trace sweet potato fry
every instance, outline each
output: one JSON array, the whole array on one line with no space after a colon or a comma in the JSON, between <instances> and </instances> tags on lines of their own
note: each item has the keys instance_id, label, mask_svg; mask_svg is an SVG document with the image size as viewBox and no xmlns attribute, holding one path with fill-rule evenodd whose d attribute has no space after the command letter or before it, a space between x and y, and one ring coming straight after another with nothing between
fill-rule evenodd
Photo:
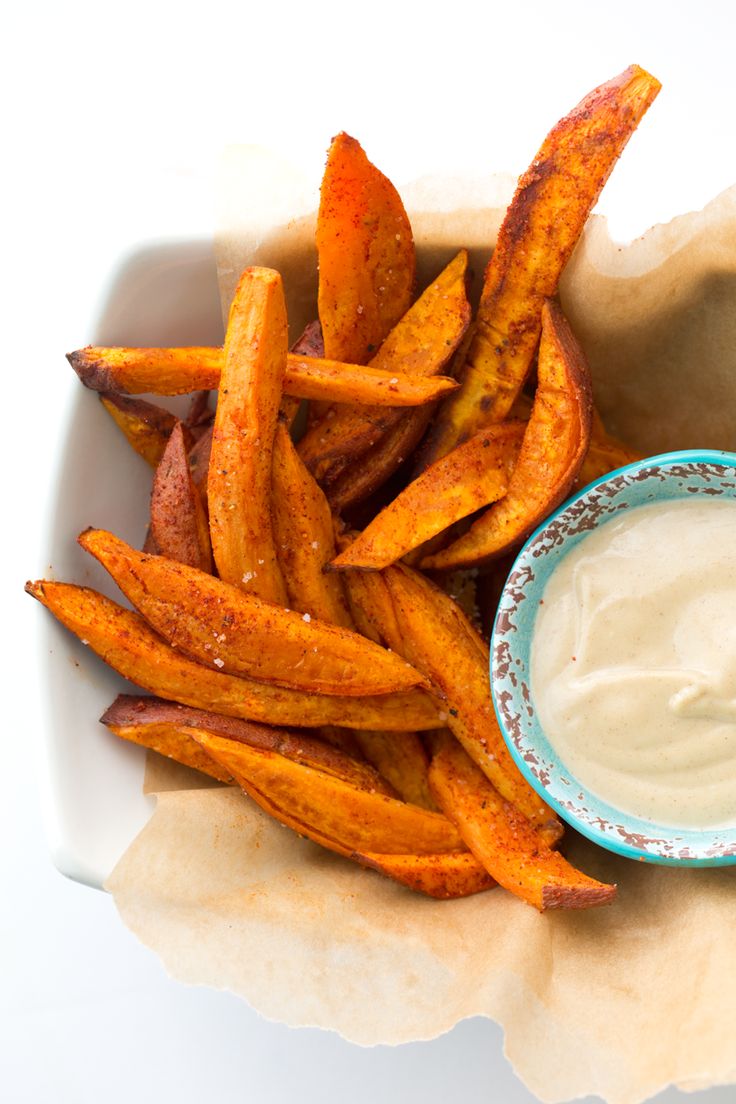
<instances>
[{"instance_id":1,"label":"sweet potato fry","mask_svg":"<svg viewBox=\"0 0 736 1104\"><path fill-rule=\"evenodd\" d=\"M477 566L503 554L523 540L565 498L572 486L588 449L592 411L592 398L589 371L581 350L559 307L550 299L542 310L542 335L539 352L537 389L531 415L506 496L481 515L465 534L444 549L422 560L422 567L437 569Z\"/></svg>"},{"instance_id":2,"label":"sweet potato fry","mask_svg":"<svg viewBox=\"0 0 736 1104\"><path fill-rule=\"evenodd\" d=\"M378 570L391 564L461 519L502 497L506 493L524 433L524 423L508 422L484 430L433 464L382 510L350 546L331 562L332 569L358 568Z\"/></svg>"},{"instance_id":3,"label":"sweet potato fry","mask_svg":"<svg viewBox=\"0 0 736 1104\"><path fill-rule=\"evenodd\" d=\"M482 427L505 418L527 375L539 339L543 301L556 293L560 276L580 236L586 220L625 145L659 91L661 83L638 66L633 66L593 91L551 130L527 172L523 175L500 230L497 243L486 272L475 334L460 390L444 402L433 431L427 461L445 454Z\"/></svg>"},{"instance_id":4,"label":"sweet potato fry","mask_svg":"<svg viewBox=\"0 0 736 1104\"><path fill-rule=\"evenodd\" d=\"M469 323L470 311L466 293L467 251L461 250L394 327L370 363L370 367L392 372L396 382L403 376L421 378L436 376L451 359ZM348 408L322 419L308 430L299 445L300 456L319 480L330 471L338 474L349 462L364 453L401 419L402 411L377 406L353 410Z\"/></svg>"},{"instance_id":5,"label":"sweet potato fry","mask_svg":"<svg viewBox=\"0 0 736 1104\"><path fill-rule=\"evenodd\" d=\"M316 234L319 263L318 307L327 358L365 364L393 327L409 308L415 279L415 252L410 222L397 191L386 177L369 162L359 143L343 132L332 140L322 182Z\"/></svg>"},{"instance_id":6,"label":"sweet potato fry","mask_svg":"<svg viewBox=\"0 0 736 1104\"><path fill-rule=\"evenodd\" d=\"M207 507L207 485L213 434L213 426L209 425L192 447L188 455L189 470L194 483L198 490L204 506Z\"/></svg>"},{"instance_id":7,"label":"sweet potato fry","mask_svg":"<svg viewBox=\"0 0 736 1104\"><path fill-rule=\"evenodd\" d=\"M595 415L591 431L589 446L574 485L575 490L581 489L593 481L619 468L641 459L642 455L608 434L599 416Z\"/></svg>"},{"instance_id":8,"label":"sweet potato fry","mask_svg":"<svg viewBox=\"0 0 736 1104\"><path fill-rule=\"evenodd\" d=\"M290 607L299 612L348 629L353 628L341 580L323 572L323 567L335 554L333 525L329 507L322 491L302 462L285 426L279 423L275 433L272 475L272 519L278 559L287 590Z\"/></svg>"},{"instance_id":9,"label":"sweet potato fry","mask_svg":"<svg viewBox=\"0 0 736 1104\"><path fill-rule=\"evenodd\" d=\"M111 392L104 392L99 395L101 403L121 430L132 447L151 466L155 468L160 461L171 433L177 423L176 417L171 413L144 400L131 398Z\"/></svg>"},{"instance_id":10,"label":"sweet potato fry","mask_svg":"<svg viewBox=\"0 0 736 1104\"><path fill-rule=\"evenodd\" d=\"M389 693L427 684L425 678L405 661L350 631L266 602L195 569L159 556L145 556L105 530L88 530L79 536L80 545L98 559L149 624L182 653L222 672L276 683L289 688L343 696Z\"/></svg>"},{"instance_id":11,"label":"sweet potato fry","mask_svg":"<svg viewBox=\"0 0 736 1104\"><path fill-rule=\"evenodd\" d=\"M207 518L200 495L190 475L182 425L178 422L172 432L154 477L151 500L151 536L159 554L208 573L212 572L212 558Z\"/></svg>"},{"instance_id":12,"label":"sweet potato fry","mask_svg":"<svg viewBox=\"0 0 736 1104\"><path fill-rule=\"evenodd\" d=\"M455 824L470 850L499 884L541 911L549 908L582 909L613 903L617 886L601 883L576 870L564 857L547 846L541 835L515 808L502 798L456 740L446 732L435 738L435 749L429 771L430 786L439 806Z\"/></svg>"},{"instance_id":13,"label":"sweet potato fry","mask_svg":"<svg viewBox=\"0 0 736 1104\"><path fill-rule=\"evenodd\" d=\"M304 765L342 779L360 789L396 797L396 793L371 765L355 759L313 735L259 724L188 707L156 698L120 695L99 720L119 737L152 749L225 782L233 782L233 776L203 751L199 744L186 734L185 729L201 729L212 734L275 752Z\"/></svg>"},{"instance_id":14,"label":"sweet potato fry","mask_svg":"<svg viewBox=\"0 0 736 1104\"><path fill-rule=\"evenodd\" d=\"M406 886L412 890L437 899L453 899L466 897L492 888L497 884L471 852L454 852L435 855L388 855L354 852L350 857L365 867L375 870Z\"/></svg>"},{"instance_id":15,"label":"sweet potato fry","mask_svg":"<svg viewBox=\"0 0 736 1104\"><path fill-rule=\"evenodd\" d=\"M188 412L183 423L191 430L193 435L197 439L214 418L214 412L209 403L210 399L210 391L206 389L201 389L192 393Z\"/></svg>"},{"instance_id":16,"label":"sweet potato fry","mask_svg":"<svg viewBox=\"0 0 736 1104\"><path fill-rule=\"evenodd\" d=\"M364 757L391 785L394 790L403 800L427 809L436 810L436 805L430 793L428 783L428 756L420 739L416 734L361 730L353 733Z\"/></svg>"},{"instance_id":17,"label":"sweet potato fry","mask_svg":"<svg viewBox=\"0 0 736 1104\"><path fill-rule=\"evenodd\" d=\"M381 728L397 731L417 731L435 728L438 723L438 709L427 695L419 691L362 698L327 696L286 689L267 683L231 676L205 667L182 656L149 628L144 619L91 589L74 585L42 580L26 584L26 591L45 605L55 617L121 675L153 694L197 708L251 720L294 727L314 727L334 725L350 728Z\"/></svg>"},{"instance_id":18,"label":"sweet potato fry","mask_svg":"<svg viewBox=\"0 0 736 1104\"><path fill-rule=\"evenodd\" d=\"M223 360L223 350L215 347L166 348L132 348L88 347L68 354L67 358L87 387L99 391L113 390L124 395L147 393L161 395L185 394L193 390L219 387ZM335 403L393 407L416 407L441 399L460 387L456 381L446 376L412 377L392 369L348 363L292 350L287 356L283 385L284 394L296 398Z\"/></svg>"},{"instance_id":19,"label":"sweet potato fry","mask_svg":"<svg viewBox=\"0 0 736 1104\"><path fill-rule=\"evenodd\" d=\"M270 510L272 449L287 353L287 318L281 275L268 268L249 268L243 273L232 301L225 343L224 360L214 426L207 489L212 550L220 578L266 600L286 606L286 590L275 553Z\"/></svg>"},{"instance_id":20,"label":"sweet potato fry","mask_svg":"<svg viewBox=\"0 0 736 1104\"><path fill-rule=\"evenodd\" d=\"M234 777L247 793L257 792L297 824L313 827L322 836L337 842L347 851L357 850L390 854L429 854L459 851L466 849L455 828L444 816L377 793L361 790L340 779L297 763L274 752L256 748L195 729L188 729L188 733Z\"/></svg>"},{"instance_id":21,"label":"sweet potato fry","mask_svg":"<svg viewBox=\"0 0 736 1104\"><path fill-rule=\"evenodd\" d=\"M457 605L441 590L422 576L401 564L397 564L379 573L347 572L346 577L350 597L363 607L378 628L385 643L425 673L438 693L446 699L443 708L444 721L501 794L553 842L561 836L560 822L518 771L497 724L493 708L489 684L489 648Z\"/></svg>"}]
</instances>

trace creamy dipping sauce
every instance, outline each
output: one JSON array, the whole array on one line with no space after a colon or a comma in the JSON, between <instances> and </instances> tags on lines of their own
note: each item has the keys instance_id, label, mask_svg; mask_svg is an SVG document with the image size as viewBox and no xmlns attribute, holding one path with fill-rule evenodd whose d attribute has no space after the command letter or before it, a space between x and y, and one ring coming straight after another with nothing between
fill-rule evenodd
<instances>
[{"instance_id":1,"label":"creamy dipping sauce","mask_svg":"<svg viewBox=\"0 0 736 1104\"><path fill-rule=\"evenodd\" d=\"M549 579L536 621L531 653L531 687L538 721L566 767L585 787L620 810L670 827L699 828L736 825L736 501L699 497L631 508L595 530L566 555Z\"/></svg>"}]
</instances>

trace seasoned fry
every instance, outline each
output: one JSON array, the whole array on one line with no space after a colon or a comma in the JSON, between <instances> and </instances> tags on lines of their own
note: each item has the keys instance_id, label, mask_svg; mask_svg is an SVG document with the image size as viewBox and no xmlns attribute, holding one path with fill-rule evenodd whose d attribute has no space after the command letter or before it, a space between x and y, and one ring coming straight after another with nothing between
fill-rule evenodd
<instances>
[{"instance_id":1,"label":"seasoned fry","mask_svg":"<svg viewBox=\"0 0 736 1104\"><path fill-rule=\"evenodd\" d=\"M192 392L189 409L183 423L192 431L193 436L198 438L204 430L212 421L214 417L214 412L209 405L210 393L206 388Z\"/></svg>"},{"instance_id":2,"label":"seasoned fry","mask_svg":"<svg viewBox=\"0 0 736 1104\"><path fill-rule=\"evenodd\" d=\"M285 689L271 684L232 676L207 668L180 655L152 630L140 616L120 606L93 590L69 584L41 580L26 584L26 591L45 605L53 615L118 673L153 694L197 708L250 720L293 727L314 727L334 725L350 728L382 728L394 731L417 731L435 728L438 724L438 709L427 695L419 691L360 698L329 696Z\"/></svg>"},{"instance_id":3,"label":"seasoned fry","mask_svg":"<svg viewBox=\"0 0 736 1104\"><path fill-rule=\"evenodd\" d=\"M541 911L550 908L579 909L611 904L616 894L616 886L603 884L576 870L557 852L548 847L541 835L517 810L500 796L482 772L452 736L444 732L433 739L434 751L429 773L430 785L438 805L455 824L470 850L499 884Z\"/></svg>"},{"instance_id":4,"label":"seasoned fry","mask_svg":"<svg viewBox=\"0 0 736 1104\"><path fill-rule=\"evenodd\" d=\"M289 605L293 609L332 624L349 629L353 628L341 580L323 572L323 567L335 554L333 524L328 504L323 493L302 462L284 424L276 427L272 475L272 516L277 555L287 589Z\"/></svg>"},{"instance_id":5,"label":"seasoned fry","mask_svg":"<svg viewBox=\"0 0 736 1104\"><path fill-rule=\"evenodd\" d=\"M105 530L88 530L79 536L79 544L99 560L149 624L177 649L217 671L274 682L285 687L343 696L389 693L427 684L425 679L406 662L355 633L266 602L195 569L159 556L145 556Z\"/></svg>"},{"instance_id":6,"label":"seasoned fry","mask_svg":"<svg viewBox=\"0 0 736 1104\"><path fill-rule=\"evenodd\" d=\"M428 783L428 756L420 739L416 734L375 731L357 731L354 735L365 759L375 767L382 777L386 779L403 800L427 809L436 810L436 805L430 793Z\"/></svg>"},{"instance_id":7,"label":"seasoned fry","mask_svg":"<svg viewBox=\"0 0 736 1104\"><path fill-rule=\"evenodd\" d=\"M210 573L212 569L212 558L207 519L200 495L190 475L182 425L178 422L172 432L154 477L151 500L151 522L150 533L158 554Z\"/></svg>"},{"instance_id":8,"label":"seasoned fry","mask_svg":"<svg viewBox=\"0 0 736 1104\"><path fill-rule=\"evenodd\" d=\"M421 378L436 376L451 359L469 323L470 311L466 293L467 251L461 250L394 327L370 363L370 367L390 371L397 381L403 376ZM330 473L339 474L349 462L364 453L401 419L403 412L388 408L369 407L365 409L345 409L321 420L309 429L299 445L299 452L308 468L320 479Z\"/></svg>"},{"instance_id":9,"label":"seasoned fry","mask_svg":"<svg viewBox=\"0 0 736 1104\"><path fill-rule=\"evenodd\" d=\"M213 426L209 425L189 451L188 458L189 469L194 483L198 490L204 506L207 507L207 485L213 434Z\"/></svg>"},{"instance_id":10,"label":"seasoned fry","mask_svg":"<svg viewBox=\"0 0 736 1104\"><path fill-rule=\"evenodd\" d=\"M589 215L620 154L661 87L659 81L637 66L633 66L593 91L553 127L526 173L522 176L505 217L486 273L474 338L459 391L444 403L432 433L426 462L445 454L484 425L504 420L527 376L539 337L543 302L556 293L560 276L578 240Z\"/></svg>"},{"instance_id":11,"label":"seasoned fry","mask_svg":"<svg viewBox=\"0 0 736 1104\"><path fill-rule=\"evenodd\" d=\"M443 720L501 794L553 842L560 837L561 827L556 817L524 779L513 761L496 721L488 682L489 648L456 604L441 590L422 576L403 565L397 564L379 573L347 572L346 577L349 594L377 626L384 642L425 673L438 693L446 699L443 708Z\"/></svg>"},{"instance_id":12,"label":"seasoned fry","mask_svg":"<svg viewBox=\"0 0 736 1104\"><path fill-rule=\"evenodd\" d=\"M539 352L537 389L531 415L506 496L482 515L467 532L446 548L423 559L421 567L437 569L477 566L503 554L523 540L567 495L576 477L588 449L592 411L592 397L589 370L581 350L559 307L549 300L542 310L542 335Z\"/></svg>"},{"instance_id":13,"label":"seasoned fry","mask_svg":"<svg viewBox=\"0 0 736 1104\"><path fill-rule=\"evenodd\" d=\"M316 235L319 264L318 306L326 357L365 364L410 306L415 277L415 256L411 225L398 193L388 179L369 162L359 143L344 132L334 137L329 151L322 183Z\"/></svg>"},{"instance_id":14,"label":"seasoned fry","mask_svg":"<svg viewBox=\"0 0 736 1104\"><path fill-rule=\"evenodd\" d=\"M171 413L144 400L131 398L110 392L104 392L99 395L101 403L124 434L130 445L151 466L155 468L160 462L170 435L177 423L176 417Z\"/></svg>"},{"instance_id":15,"label":"seasoned fry","mask_svg":"<svg viewBox=\"0 0 736 1104\"><path fill-rule=\"evenodd\" d=\"M349 547L330 563L333 569L357 568L378 570L391 564L453 524L484 506L501 498L506 493L524 433L524 423L508 422L483 431L433 464L382 510Z\"/></svg>"},{"instance_id":16,"label":"seasoned fry","mask_svg":"<svg viewBox=\"0 0 736 1104\"><path fill-rule=\"evenodd\" d=\"M415 891L437 899L454 899L469 896L492 888L497 884L471 852L454 852L435 855L388 855L353 852L349 857L366 867L377 871Z\"/></svg>"},{"instance_id":17,"label":"seasoned fry","mask_svg":"<svg viewBox=\"0 0 736 1104\"><path fill-rule=\"evenodd\" d=\"M221 579L266 600L286 606L286 590L275 553L270 510L272 449L287 353L287 317L281 276L272 269L249 268L243 273L232 302L226 336L223 367L213 433L207 487L211 541L214 558Z\"/></svg>"},{"instance_id":18,"label":"seasoned fry","mask_svg":"<svg viewBox=\"0 0 736 1104\"><path fill-rule=\"evenodd\" d=\"M297 830L311 837L310 829L340 845L344 853L355 850L393 854L428 854L461 851L465 848L455 828L444 816L380 794L360 790L340 779L297 763L274 752L255 748L195 729L188 729L188 733L233 776L242 787L258 802L258 795L263 795L273 807L279 810L278 818L291 826L295 823L301 826Z\"/></svg>"},{"instance_id":19,"label":"seasoned fry","mask_svg":"<svg viewBox=\"0 0 736 1104\"><path fill-rule=\"evenodd\" d=\"M170 395L185 394L195 390L219 387L224 354L222 349L214 347L164 348L120 348L91 346L66 355L87 388L103 392L114 391L123 395L149 394ZM446 376L410 376L389 367L348 363L297 350L296 346L287 356L283 385L285 394L294 398L370 406L417 407L441 399L458 388L457 382Z\"/></svg>"},{"instance_id":20,"label":"seasoned fry","mask_svg":"<svg viewBox=\"0 0 736 1104\"><path fill-rule=\"evenodd\" d=\"M371 765L355 759L313 735L259 724L188 707L156 698L120 695L99 720L119 737L152 749L225 782L233 782L232 775L202 750L199 744L186 733L186 729L201 729L212 734L275 752L304 765L338 777L360 789L396 797L395 791Z\"/></svg>"}]
</instances>

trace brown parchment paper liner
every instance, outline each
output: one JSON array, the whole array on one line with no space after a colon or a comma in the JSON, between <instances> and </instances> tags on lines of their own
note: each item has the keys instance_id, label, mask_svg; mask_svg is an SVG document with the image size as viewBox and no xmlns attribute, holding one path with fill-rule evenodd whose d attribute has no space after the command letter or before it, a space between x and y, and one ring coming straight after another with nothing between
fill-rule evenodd
<instances>
[{"instance_id":1,"label":"brown parchment paper liner","mask_svg":"<svg viewBox=\"0 0 736 1104\"><path fill-rule=\"evenodd\" d=\"M423 899L319 849L276 824L237 791L226 787L189 788L191 775L159 762L147 781L159 794L153 818L127 851L107 883L126 924L160 955L171 974L186 982L225 988L241 995L265 1016L288 1024L327 1027L360 1044L399 1043L436 1036L472 1014L491 1017L504 1027L506 1053L519 1075L543 1101L554 1102L596 1093L612 1104L637 1104L672 1082L689 1089L736 1080L736 869L675 870L619 859L576 837L569 841L568 853L585 871L621 887L615 907L584 913L539 914L501 890L446 904ZM684 216L623 248L611 243L603 220L593 219L564 279L562 301L591 358L598 404L611 429L648 452L690 445L736 449L736 187L696 214ZM232 149L224 161L219 272L225 307L241 269L248 263L270 264L284 273L293 335L315 314L314 210L317 197L289 167L263 151ZM424 283L460 245L470 246L478 283L512 186L508 178L492 181L428 180L402 190L415 229Z\"/></svg>"}]
</instances>

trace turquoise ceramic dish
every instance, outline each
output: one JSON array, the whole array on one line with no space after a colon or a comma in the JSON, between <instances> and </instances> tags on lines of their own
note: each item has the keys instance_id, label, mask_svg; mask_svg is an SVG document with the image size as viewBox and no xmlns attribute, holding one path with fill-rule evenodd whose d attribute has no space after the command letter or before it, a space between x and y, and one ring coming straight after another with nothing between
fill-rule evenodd
<instances>
[{"instance_id":1,"label":"turquoise ceramic dish","mask_svg":"<svg viewBox=\"0 0 736 1104\"><path fill-rule=\"evenodd\" d=\"M659 501L687 498L695 494L736 498L736 454L716 451L689 450L657 456L629 465L594 482L564 504L531 536L514 563L499 603L491 644L491 684L496 715L513 757L530 784L563 819L594 842L623 856L662 864L700 866L736 864L736 827L726 829L684 830L665 827L618 810L582 786L567 769L547 739L537 719L530 684L530 654L537 612L547 581L562 558L592 531L622 510Z\"/></svg>"}]
</instances>

